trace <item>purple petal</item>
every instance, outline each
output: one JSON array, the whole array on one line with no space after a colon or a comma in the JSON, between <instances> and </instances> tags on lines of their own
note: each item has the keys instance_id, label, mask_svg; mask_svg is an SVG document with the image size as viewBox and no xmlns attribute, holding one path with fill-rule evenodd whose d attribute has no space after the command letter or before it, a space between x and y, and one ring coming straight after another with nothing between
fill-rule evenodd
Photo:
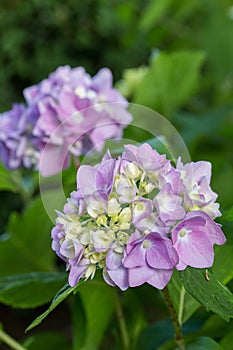
<instances>
[{"instance_id":1,"label":"purple petal","mask_svg":"<svg viewBox=\"0 0 233 350\"><path fill-rule=\"evenodd\" d=\"M122 266L121 266L114 270L108 270L107 268L107 271L111 280L122 290L124 291L125 290L129 287L128 276L128 270Z\"/></svg>"},{"instance_id":2,"label":"purple petal","mask_svg":"<svg viewBox=\"0 0 233 350\"><path fill-rule=\"evenodd\" d=\"M146 253L146 249L145 248L144 249L142 244L139 244L134 247L134 248L124 260L123 265L128 268L132 268L137 267L144 266L146 265L146 261L145 257Z\"/></svg>"},{"instance_id":3,"label":"purple petal","mask_svg":"<svg viewBox=\"0 0 233 350\"><path fill-rule=\"evenodd\" d=\"M90 195L96 192L97 191L96 182L96 177L98 173L97 169L94 168L94 167L87 165L81 165L78 170L77 175L77 185L81 192L82 196L85 196Z\"/></svg>"},{"instance_id":4,"label":"purple petal","mask_svg":"<svg viewBox=\"0 0 233 350\"><path fill-rule=\"evenodd\" d=\"M161 289L163 289L168 283L172 275L173 271L173 269L171 270L154 270L154 272L153 276L146 282L156 288Z\"/></svg>"},{"instance_id":5,"label":"purple petal","mask_svg":"<svg viewBox=\"0 0 233 350\"><path fill-rule=\"evenodd\" d=\"M186 264L180 260L179 259L179 263L176 265L176 269L181 271L185 269L187 266L187 264Z\"/></svg>"},{"instance_id":6,"label":"purple petal","mask_svg":"<svg viewBox=\"0 0 233 350\"><path fill-rule=\"evenodd\" d=\"M112 270L118 269L121 266L123 257L122 254L116 253L113 249L109 249L109 250L106 257L106 265L107 269Z\"/></svg>"},{"instance_id":7,"label":"purple petal","mask_svg":"<svg viewBox=\"0 0 233 350\"><path fill-rule=\"evenodd\" d=\"M103 68L93 77L93 81L92 86L95 90L99 92L100 91L109 90L112 86L112 75L111 71L107 68Z\"/></svg>"},{"instance_id":8,"label":"purple petal","mask_svg":"<svg viewBox=\"0 0 233 350\"><path fill-rule=\"evenodd\" d=\"M205 228L205 232L212 244L216 244L221 245L225 243L226 242L226 238L221 229L221 226L213 221L207 214L201 211L192 211L188 213L186 217L191 219L192 218L196 219L194 220L201 220L201 218L205 220L206 221ZM197 221L196 222L197 225Z\"/></svg>"},{"instance_id":9,"label":"purple petal","mask_svg":"<svg viewBox=\"0 0 233 350\"><path fill-rule=\"evenodd\" d=\"M213 263L214 259L214 255L213 246L210 240L204 235L202 231L195 230L195 232L187 233L185 237L180 237L177 242L175 246L180 259L184 263L190 266L197 268L204 268L211 267Z\"/></svg>"},{"instance_id":10,"label":"purple petal","mask_svg":"<svg viewBox=\"0 0 233 350\"><path fill-rule=\"evenodd\" d=\"M108 271L105 269L104 268L102 274L105 281L105 282L111 286L115 287L116 285L110 277Z\"/></svg>"},{"instance_id":11,"label":"purple petal","mask_svg":"<svg viewBox=\"0 0 233 350\"><path fill-rule=\"evenodd\" d=\"M147 266L142 266L144 267L139 267L133 268L128 270L129 278L129 286L131 287L135 287L143 284L149 280L153 275L155 270Z\"/></svg>"},{"instance_id":12,"label":"purple petal","mask_svg":"<svg viewBox=\"0 0 233 350\"><path fill-rule=\"evenodd\" d=\"M113 181L113 177L115 165L116 162L115 159L111 159L102 163L98 168L98 172L96 178L96 183L97 189L104 191L109 194L110 191L112 187Z\"/></svg>"},{"instance_id":13,"label":"purple petal","mask_svg":"<svg viewBox=\"0 0 233 350\"><path fill-rule=\"evenodd\" d=\"M161 239L157 233L151 233L146 237L146 239L150 240L152 245L147 249L146 256L147 263L152 267L158 269L172 269L178 262L178 258L177 254L175 250L172 246L170 239Z\"/></svg>"},{"instance_id":14,"label":"purple petal","mask_svg":"<svg viewBox=\"0 0 233 350\"><path fill-rule=\"evenodd\" d=\"M68 280L71 287L73 287L77 285L80 279L83 275L86 270L87 270L88 266L88 265L81 266L79 265L77 266L71 266L70 272L69 274L69 278Z\"/></svg>"},{"instance_id":15,"label":"purple petal","mask_svg":"<svg viewBox=\"0 0 233 350\"><path fill-rule=\"evenodd\" d=\"M70 156L68 152L67 151L67 147L62 146L62 147L57 146L49 144L47 144L44 150L41 155L39 166L39 170L42 175L46 177L51 176L55 174L60 172L63 169L68 167L70 162Z\"/></svg>"}]
</instances>

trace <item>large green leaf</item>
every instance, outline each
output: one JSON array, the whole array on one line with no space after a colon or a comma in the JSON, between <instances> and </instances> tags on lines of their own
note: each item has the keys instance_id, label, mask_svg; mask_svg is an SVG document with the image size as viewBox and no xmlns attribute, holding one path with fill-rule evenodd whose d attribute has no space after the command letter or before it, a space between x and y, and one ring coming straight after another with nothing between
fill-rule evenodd
<instances>
[{"instance_id":1,"label":"large green leaf","mask_svg":"<svg viewBox=\"0 0 233 350\"><path fill-rule=\"evenodd\" d=\"M32 329L41 323L56 307L70 295L76 291L83 283L85 281L81 280L75 287L70 287L68 284L68 283L60 289L53 299L49 307L44 313L39 316L27 327L26 331L28 331Z\"/></svg>"},{"instance_id":2,"label":"large green leaf","mask_svg":"<svg viewBox=\"0 0 233 350\"><path fill-rule=\"evenodd\" d=\"M80 290L79 294L81 298L82 304L85 314L86 323L85 324L85 336L84 341L80 349L85 350L94 350L99 349L100 344L103 336L111 318L114 310L115 304L115 294L114 296L115 289L109 286L103 281L94 280L85 284Z\"/></svg>"},{"instance_id":3,"label":"large green leaf","mask_svg":"<svg viewBox=\"0 0 233 350\"><path fill-rule=\"evenodd\" d=\"M38 198L32 202L26 211L22 215L14 213L11 215L7 229L7 233L0 236L0 276L13 275L19 273L41 271L51 271L53 268L55 259L55 255L51 248L51 242L50 233L52 224L43 207L42 201Z\"/></svg>"},{"instance_id":4,"label":"large green leaf","mask_svg":"<svg viewBox=\"0 0 233 350\"><path fill-rule=\"evenodd\" d=\"M212 339L208 337L201 337L199 338L193 342L189 344L188 345L186 348L188 350L223 350L223 348L221 348L221 346Z\"/></svg>"},{"instance_id":5,"label":"large green leaf","mask_svg":"<svg viewBox=\"0 0 233 350\"><path fill-rule=\"evenodd\" d=\"M170 281L168 285L169 293L176 311L178 318L178 320L181 325L189 319L192 315L198 308L200 306L199 302L192 297L185 289L180 278L179 272L176 269L173 273L172 279Z\"/></svg>"},{"instance_id":6,"label":"large green leaf","mask_svg":"<svg viewBox=\"0 0 233 350\"><path fill-rule=\"evenodd\" d=\"M200 51L178 51L171 54L163 53L158 53L152 61L149 69L140 83L136 92L134 101L135 103L149 107L167 116L171 115L179 108L188 102L190 98L195 92L198 86L200 75L200 68L204 60L204 54Z\"/></svg>"},{"instance_id":7,"label":"large green leaf","mask_svg":"<svg viewBox=\"0 0 233 350\"><path fill-rule=\"evenodd\" d=\"M4 277L0 278L0 302L13 307L22 308L34 308L42 305L50 301L53 296L56 292L64 283L67 278L67 273L58 273L36 272L32 273L22 274Z\"/></svg>"},{"instance_id":8,"label":"large green leaf","mask_svg":"<svg viewBox=\"0 0 233 350\"><path fill-rule=\"evenodd\" d=\"M213 273L209 272L209 278L206 278L205 270L201 269L187 268L181 272L181 276L185 289L198 301L205 306L208 311L210 310L221 316L224 320L229 321L230 318L233 317L233 296L229 289L220 283L215 277Z\"/></svg>"}]
</instances>

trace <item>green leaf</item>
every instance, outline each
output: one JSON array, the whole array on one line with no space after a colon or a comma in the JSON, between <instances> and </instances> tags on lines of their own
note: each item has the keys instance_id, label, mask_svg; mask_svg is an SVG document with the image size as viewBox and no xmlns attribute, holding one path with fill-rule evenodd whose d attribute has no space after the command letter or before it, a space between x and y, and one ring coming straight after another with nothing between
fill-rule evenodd
<instances>
[{"instance_id":1,"label":"green leaf","mask_svg":"<svg viewBox=\"0 0 233 350\"><path fill-rule=\"evenodd\" d=\"M31 350L39 350L43 349L54 350L60 349L58 350L66 350L71 349L71 345L70 345L68 340L63 334L54 332L44 332L42 333L33 335L33 336L27 338L23 345L26 349Z\"/></svg>"},{"instance_id":2,"label":"green leaf","mask_svg":"<svg viewBox=\"0 0 233 350\"><path fill-rule=\"evenodd\" d=\"M232 332L233 326L232 322L226 323L222 318L215 314L214 314L212 315L211 316L207 318L205 323L202 326L197 332L198 337L199 336L207 336L215 339L219 339L222 338L225 333Z\"/></svg>"},{"instance_id":3,"label":"green leaf","mask_svg":"<svg viewBox=\"0 0 233 350\"><path fill-rule=\"evenodd\" d=\"M70 287L68 283L60 289L53 299L48 309L42 314L38 317L27 327L26 332L32 329L41 323L55 308L71 294L77 291L78 288L82 285L84 281L82 280L74 287Z\"/></svg>"},{"instance_id":4,"label":"green leaf","mask_svg":"<svg viewBox=\"0 0 233 350\"><path fill-rule=\"evenodd\" d=\"M147 315L145 311L146 306L143 301L139 292L139 296L136 290L133 288L129 288L123 295L118 296L119 300L122 304L122 307L126 326L130 344L132 349L136 349L141 348L136 346L139 337L141 333L147 326ZM144 290L142 293L145 298L151 299ZM154 292L153 290L152 295L153 301L154 299ZM153 303L159 305L155 301ZM137 305L137 307L134 306Z\"/></svg>"},{"instance_id":5,"label":"green leaf","mask_svg":"<svg viewBox=\"0 0 233 350\"><path fill-rule=\"evenodd\" d=\"M208 337L201 337L199 338L193 342L189 344L188 345L186 348L188 350L204 350L202 349L209 350L223 350L223 348L221 348L221 346L212 339Z\"/></svg>"},{"instance_id":6,"label":"green leaf","mask_svg":"<svg viewBox=\"0 0 233 350\"><path fill-rule=\"evenodd\" d=\"M14 275L14 274L39 271L40 272L44 272L53 270L56 256L55 255L51 248L51 242L50 233L52 224L43 207L42 201L38 198L32 202L22 215L14 213L10 216L9 222L6 233L0 236L0 276Z\"/></svg>"},{"instance_id":7,"label":"green leaf","mask_svg":"<svg viewBox=\"0 0 233 350\"><path fill-rule=\"evenodd\" d=\"M13 181L11 176L12 172L6 169L0 161L0 190L11 191L12 191L16 192L18 189L16 185Z\"/></svg>"},{"instance_id":8,"label":"green leaf","mask_svg":"<svg viewBox=\"0 0 233 350\"><path fill-rule=\"evenodd\" d=\"M13 307L22 308L34 308L43 305L51 300L51 299L56 292L64 283L67 278L67 273L58 273L36 272L32 273L22 274L4 277L0 278L0 302Z\"/></svg>"},{"instance_id":9,"label":"green leaf","mask_svg":"<svg viewBox=\"0 0 233 350\"><path fill-rule=\"evenodd\" d=\"M124 97L129 98L134 95L135 91L136 87L137 89L138 84L140 84L148 69L148 67L142 66L141 67L135 68L126 69L123 73L123 79L119 81L116 85L117 90L121 93Z\"/></svg>"},{"instance_id":10,"label":"green leaf","mask_svg":"<svg viewBox=\"0 0 233 350\"><path fill-rule=\"evenodd\" d=\"M232 330L228 333L221 339L220 344L224 350L232 350L233 338L233 334Z\"/></svg>"},{"instance_id":11,"label":"green leaf","mask_svg":"<svg viewBox=\"0 0 233 350\"><path fill-rule=\"evenodd\" d=\"M200 68L204 60L204 54L200 51L178 51L171 54L165 53L158 53L152 61L149 69L139 85L133 102L142 105L149 107L167 116L169 116L182 106L188 102L191 96L195 93L199 83L200 73Z\"/></svg>"},{"instance_id":12,"label":"green leaf","mask_svg":"<svg viewBox=\"0 0 233 350\"><path fill-rule=\"evenodd\" d=\"M201 269L188 268L181 272L181 278L185 288L195 299L205 306L208 311L210 310L222 317L225 321L229 321L230 318L233 317L233 296L229 289L221 284L215 277L213 273L209 272L209 278L207 281L205 274L205 270Z\"/></svg>"},{"instance_id":13,"label":"green leaf","mask_svg":"<svg viewBox=\"0 0 233 350\"><path fill-rule=\"evenodd\" d=\"M217 279L225 285L231 281L233 277L233 258L232 260L233 254L233 247L232 243L227 240L225 244L222 246L216 246L215 249L215 255L214 264L211 270L212 270L215 275Z\"/></svg>"},{"instance_id":14,"label":"green leaf","mask_svg":"<svg viewBox=\"0 0 233 350\"><path fill-rule=\"evenodd\" d=\"M233 207L230 208L230 209L224 212L221 218L221 221L233 221Z\"/></svg>"},{"instance_id":15,"label":"green leaf","mask_svg":"<svg viewBox=\"0 0 233 350\"><path fill-rule=\"evenodd\" d=\"M115 296L114 294L115 290L104 282L94 280L86 284L80 289L79 294L81 298L83 308L85 312L86 324L85 340L82 346L82 350L95 350L99 349L100 344L106 329L112 316L114 310L115 304Z\"/></svg>"},{"instance_id":16,"label":"green leaf","mask_svg":"<svg viewBox=\"0 0 233 350\"><path fill-rule=\"evenodd\" d=\"M161 0L153 1L153 0L149 2L149 3L142 14L141 19L140 17L139 27L144 30L149 30L159 22L169 9L169 8L171 4L174 0Z\"/></svg>"},{"instance_id":17,"label":"green leaf","mask_svg":"<svg viewBox=\"0 0 233 350\"><path fill-rule=\"evenodd\" d=\"M154 350L170 339L173 339L174 333L174 332L171 321L169 320L162 320L160 321L150 325L142 331L138 339L135 349L152 350Z\"/></svg>"},{"instance_id":18,"label":"green leaf","mask_svg":"<svg viewBox=\"0 0 233 350\"><path fill-rule=\"evenodd\" d=\"M198 308L201 305L184 289L179 273L176 269L173 273L172 277L168 285L169 293L169 294L171 298L177 314L179 322L181 325L189 319L192 315Z\"/></svg>"}]
</instances>

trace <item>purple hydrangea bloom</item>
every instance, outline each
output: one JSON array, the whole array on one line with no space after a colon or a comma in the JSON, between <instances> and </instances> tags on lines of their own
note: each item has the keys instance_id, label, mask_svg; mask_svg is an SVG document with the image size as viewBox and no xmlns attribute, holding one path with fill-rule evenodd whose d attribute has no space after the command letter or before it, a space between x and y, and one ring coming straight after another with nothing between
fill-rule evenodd
<instances>
[{"instance_id":1,"label":"purple hydrangea bloom","mask_svg":"<svg viewBox=\"0 0 233 350\"><path fill-rule=\"evenodd\" d=\"M36 146L37 142L31 133L36 121L36 116L33 109L27 108L22 104L14 104L12 110L4 113L0 114L0 156L4 165L9 169L13 170L18 168L22 166L29 168L37 165L39 155Z\"/></svg>"},{"instance_id":2,"label":"purple hydrangea bloom","mask_svg":"<svg viewBox=\"0 0 233 350\"><path fill-rule=\"evenodd\" d=\"M93 78L81 67L72 69L68 66L60 67L47 78L37 85L25 89L24 94L28 104L31 106L36 106L38 113L38 119L33 132L36 137L40 139L41 155L40 170L42 174L46 176L59 172L62 168L66 168L69 164L71 154L78 156L86 153L93 148L98 152L102 150L105 140L113 138L121 138L123 129L132 121L132 117L127 110L128 104L127 100L114 89L112 85L112 75L110 70L106 68L100 70Z\"/></svg>"},{"instance_id":3,"label":"purple hydrangea bloom","mask_svg":"<svg viewBox=\"0 0 233 350\"><path fill-rule=\"evenodd\" d=\"M24 89L24 96L27 102L26 106L17 104L13 106L13 109L0 115L0 155L4 165L10 169L14 169L24 166L37 168L43 176L49 176L55 174L68 167L70 163L71 156L77 157L87 153L91 150L101 151L107 139L116 139L122 137L123 130L132 120L132 115L127 111L128 102L113 86L111 70L105 68L101 69L93 78L88 74L83 67L72 68L65 66L59 68L38 84Z\"/></svg>"},{"instance_id":4,"label":"purple hydrangea bloom","mask_svg":"<svg viewBox=\"0 0 233 350\"><path fill-rule=\"evenodd\" d=\"M177 170L165 156L161 156L146 143L138 147L130 145L125 146L126 152L117 159L113 159L108 151L100 163L95 166L83 165L77 171L77 191L73 191L64 208L64 213L58 213L55 227L52 232L52 247L61 258L66 261L69 273L69 282L71 286L76 285L81 278L93 278L97 267L103 269L103 278L110 286L117 286L122 290L147 283L159 289L163 289L171 278L174 268L183 269L188 265L199 268L212 266L214 257L213 244L224 244L225 238L220 227L206 211L206 207L211 208L218 206L215 202L216 197L210 190L210 168L206 162L192 163L183 166L179 160ZM197 197L194 189L200 192ZM211 204L209 199L211 194Z\"/></svg>"}]
</instances>

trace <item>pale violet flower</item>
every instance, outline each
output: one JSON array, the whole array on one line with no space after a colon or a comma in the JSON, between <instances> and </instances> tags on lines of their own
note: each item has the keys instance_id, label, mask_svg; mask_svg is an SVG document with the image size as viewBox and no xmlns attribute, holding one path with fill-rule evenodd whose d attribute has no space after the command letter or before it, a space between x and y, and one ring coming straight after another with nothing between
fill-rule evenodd
<instances>
[{"instance_id":1,"label":"pale violet flower","mask_svg":"<svg viewBox=\"0 0 233 350\"><path fill-rule=\"evenodd\" d=\"M110 286L117 286L122 290L147 283L159 289L163 289L169 281L175 268L180 270L190 266L198 268L210 267L213 263L214 257L213 244L223 245L226 239L220 227L206 211L207 206L214 209L216 196L210 190L210 167L203 162L182 165L180 160L176 169L165 156L161 156L146 143L138 147L130 145L125 146L126 151L117 159L113 159L108 151L97 166L81 165L77 172L77 190L72 192L64 208L64 213L58 212L56 224L52 231L52 249L66 262L69 273L69 284L74 287L80 279L93 278L97 268L102 269L104 279ZM195 185L198 189L200 200L194 195Z\"/></svg>"},{"instance_id":2,"label":"pale violet flower","mask_svg":"<svg viewBox=\"0 0 233 350\"><path fill-rule=\"evenodd\" d=\"M94 77L90 76L83 67L72 68L68 66L58 68L38 84L24 89L24 96L27 104L15 104L10 111L0 114L0 157L4 165L10 169L16 169L22 167L38 169L43 176L53 175L68 167L70 163L71 157L78 157L92 151L101 152L106 140L122 138L123 131L132 120L132 116L128 111L128 102L113 86L112 72L107 68L100 69Z\"/></svg>"},{"instance_id":3,"label":"pale violet flower","mask_svg":"<svg viewBox=\"0 0 233 350\"><path fill-rule=\"evenodd\" d=\"M94 149L98 152L102 150L104 143L107 139L118 138L122 137L123 130L132 120L132 116L127 110L128 102L117 90L113 88L112 75L111 71L106 68L101 69L93 78L88 74L83 67L71 68L68 66L60 67L37 85L28 88L23 91L28 104L31 106L36 106L38 113L38 119L33 131L33 135L40 139L40 152L41 156L40 169L43 175L53 175L69 165L71 155L78 156L82 154L86 154L89 150Z\"/></svg>"}]
</instances>

